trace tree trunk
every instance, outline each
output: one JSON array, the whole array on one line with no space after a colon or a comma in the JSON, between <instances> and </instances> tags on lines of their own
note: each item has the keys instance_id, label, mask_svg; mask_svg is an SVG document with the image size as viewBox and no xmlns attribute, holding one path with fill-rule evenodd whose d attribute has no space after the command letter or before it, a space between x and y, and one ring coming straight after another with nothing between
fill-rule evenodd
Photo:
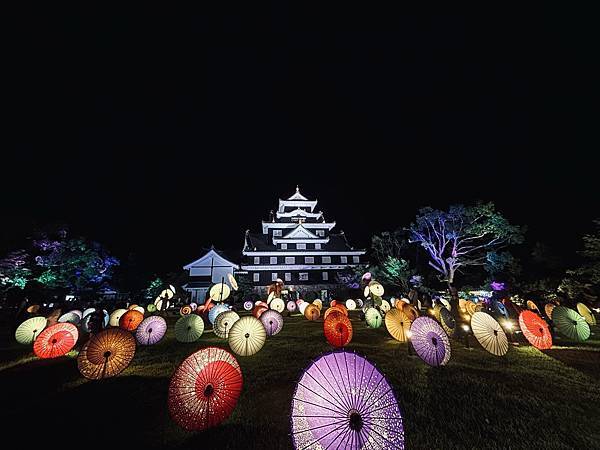
<instances>
[{"instance_id":1,"label":"tree trunk","mask_svg":"<svg viewBox=\"0 0 600 450\"><path fill-rule=\"evenodd\" d=\"M463 316L460 311L459 304L459 300L458 291L456 287L454 287L452 281L447 282L449 292L451 297L450 303L451 305L451 313L455 321L454 337L459 338L463 337L465 332L463 326L465 323Z\"/></svg>"}]
</instances>

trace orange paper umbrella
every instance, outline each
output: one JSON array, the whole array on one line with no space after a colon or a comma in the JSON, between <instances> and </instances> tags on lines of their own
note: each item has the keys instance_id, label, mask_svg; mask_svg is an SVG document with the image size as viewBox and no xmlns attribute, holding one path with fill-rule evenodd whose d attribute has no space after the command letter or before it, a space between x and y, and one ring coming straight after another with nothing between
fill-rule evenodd
<instances>
[{"instance_id":1,"label":"orange paper umbrella","mask_svg":"<svg viewBox=\"0 0 600 450\"><path fill-rule=\"evenodd\" d=\"M252 315L256 318L259 319L260 317L264 312L269 310L268 306L263 306L262 304L254 307L252 311Z\"/></svg>"},{"instance_id":2,"label":"orange paper umbrella","mask_svg":"<svg viewBox=\"0 0 600 450\"><path fill-rule=\"evenodd\" d=\"M353 332L352 325L348 317L340 313L341 314L331 314L324 322L324 333L328 342L335 347L344 347L351 341Z\"/></svg>"},{"instance_id":3,"label":"orange paper umbrella","mask_svg":"<svg viewBox=\"0 0 600 450\"><path fill-rule=\"evenodd\" d=\"M306 308L304 312L304 315L308 320L313 321L318 319L320 315L320 313L319 309L315 306L311 304L306 307Z\"/></svg>"},{"instance_id":4,"label":"orange paper umbrella","mask_svg":"<svg viewBox=\"0 0 600 450\"><path fill-rule=\"evenodd\" d=\"M538 312L539 312L539 310L537 306L533 301L529 300L526 303L528 308L531 310Z\"/></svg>"},{"instance_id":5,"label":"orange paper umbrella","mask_svg":"<svg viewBox=\"0 0 600 450\"><path fill-rule=\"evenodd\" d=\"M477 312L477 306L474 302L470 301L467 301L465 306L466 310L467 313L472 316Z\"/></svg>"},{"instance_id":6,"label":"orange paper umbrella","mask_svg":"<svg viewBox=\"0 0 600 450\"><path fill-rule=\"evenodd\" d=\"M77 361L78 367L81 374L88 379L100 379L112 377L117 375L125 369L130 363L134 356L136 348L136 344L135 339L132 334L120 328L109 328L101 331L92 337L84 346L80 352Z\"/></svg>"},{"instance_id":7,"label":"orange paper umbrella","mask_svg":"<svg viewBox=\"0 0 600 450\"><path fill-rule=\"evenodd\" d=\"M29 313L36 313L39 311L40 307L40 305L36 304L29 306L26 311Z\"/></svg>"},{"instance_id":8,"label":"orange paper umbrella","mask_svg":"<svg viewBox=\"0 0 600 450\"><path fill-rule=\"evenodd\" d=\"M57 323L45 329L40 334L34 343L34 353L40 358L56 358L64 355L72 349L76 343L78 338L78 330L76 326L67 322L62 323Z\"/></svg>"},{"instance_id":9,"label":"orange paper umbrella","mask_svg":"<svg viewBox=\"0 0 600 450\"><path fill-rule=\"evenodd\" d=\"M521 330L526 339L535 347L541 350L552 348L552 337L547 323L537 314L528 310L520 312L519 318L519 322Z\"/></svg>"},{"instance_id":10,"label":"orange paper umbrella","mask_svg":"<svg viewBox=\"0 0 600 450\"><path fill-rule=\"evenodd\" d=\"M408 333L410 329L412 321L408 315L398 309L393 309L388 312L385 316L385 324L388 331L393 338L401 342L407 342L409 337Z\"/></svg>"},{"instance_id":11,"label":"orange paper umbrella","mask_svg":"<svg viewBox=\"0 0 600 450\"><path fill-rule=\"evenodd\" d=\"M192 313L192 308L188 305L186 305L180 308L180 315L184 316Z\"/></svg>"},{"instance_id":12,"label":"orange paper umbrella","mask_svg":"<svg viewBox=\"0 0 600 450\"><path fill-rule=\"evenodd\" d=\"M144 319L144 315L136 310L129 310L121 316L119 320L119 326L125 330L132 331L136 330L139 325Z\"/></svg>"},{"instance_id":13,"label":"orange paper umbrella","mask_svg":"<svg viewBox=\"0 0 600 450\"><path fill-rule=\"evenodd\" d=\"M337 305L337 301L336 300L332 300L330 303L330 307L333 307Z\"/></svg>"},{"instance_id":14,"label":"orange paper umbrella","mask_svg":"<svg viewBox=\"0 0 600 450\"><path fill-rule=\"evenodd\" d=\"M468 301L464 299L460 298L459 299L459 308L462 312L466 312L466 305Z\"/></svg>"},{"instance_id":15,"label":"orange paper umbrella","mask_svg":"<svg viewBox=\"0 0 600 450\"><path fill-rule=\"evenodd\" d=\"M194 353L184 360L172 376L169 387L168 400L169 411L172 418L178 425L189 431L203 430L218 425L230 415L234 409L241 392L243 381L240 367L235 357L225 350L214 347L208 347Z\"/></svg>"},{"instance_id":16,"label":"orange paper umbrella","mask_svg":"<svg viewBox=\"0 0 600 450\"><path fill-rule=\"evenodd\" d=\"M419 317L419 313L417 309L412 305L408 304L404 304L402 308L402 312L408 316L411 321L411 322L415 320Z\"/></svg>"},{"instance_id":17,"label":"orange paper umbrella","mask_svg":"<svg viewBox=\"0 0 600 450\"><path fill-rule=\"evenodd\" d=\"M324 315L324 319L327 319L328 316L334 312L338 312L346 316L348 316L348 314L347 309L343 309L338 306L340 306L339 304L337 305L329 308L325 311Z\"/></svg>"}]
</instances>

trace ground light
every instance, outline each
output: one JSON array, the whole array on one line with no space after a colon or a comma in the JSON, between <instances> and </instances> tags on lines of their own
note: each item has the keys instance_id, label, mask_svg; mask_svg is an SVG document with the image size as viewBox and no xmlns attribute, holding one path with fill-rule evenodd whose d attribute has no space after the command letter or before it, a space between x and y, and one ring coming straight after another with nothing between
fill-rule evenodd
<instances>
[{"instance_id":1,"label":"ground light","mask_svg":"<svg viewBox=\"0 0 600 450\"><path fill-rule=\"evenodd\" d=\"M465 332L465 346L468 350L470 348L469 339L469 333L470 329L469 325L463 323L462 328Z\"/></svg>"},{"instance_id":2,"label":"ground light","mask_svg":"<svg viewBox=\"0 0 600 450\"><path fill-rule=\"evenodd\" d=\"M413 356L414 354L412 348L411 339L412 333L409 329L405 334L407 339L408 353L409 356Z\"/></svg>"},{"instance_id":3,"label":"ground light","mask_svg":"<svg viewBox=\"0 0 600 450\"><path fill-rule=\"evenodd\" d=\"M509 342L513 343L513 335L514 325L512 321L507 319L503 321L502 320L501 326L507 331L509 338Z\"/></svg>"}]
</instances>

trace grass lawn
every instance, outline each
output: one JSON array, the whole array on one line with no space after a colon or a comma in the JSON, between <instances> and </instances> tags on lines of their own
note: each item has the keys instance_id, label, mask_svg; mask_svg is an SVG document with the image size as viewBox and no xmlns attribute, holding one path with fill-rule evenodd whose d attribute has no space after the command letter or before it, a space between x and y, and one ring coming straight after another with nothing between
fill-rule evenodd
<instances>
[{"instance_id":1,"label":"grass lawn","mask_svg":"<svg viewBox=\"0 0 600 450\"><path fill-rule=\"evenodd\" d=\"M8 337L5 328L0 351L0 385L2 389L2 425L5 441L14 437L24 443L58 445L62 448L150 448L154 447L210 449L215 448L280 449L291 448L289 411L296 380L312 359L331 348L324 339L322 321L310 322L300 316L286 318L281 334L268 339L262 350L252 357L237 357L243 371L244 385L238 405L230 418L218 427L202 433L185 433L170 420L167 408L167 393L170 376L181 361L197 349L211 345L229 349L226 341L219 339L209 330L194 344L181 344L174 339L173 325L176 318L169 319L170 327L166 337L156 346L138 348L131 366L118 377L101 381L88 381L78 373L75 350L69 356L53 360L37 360L29 347L20 346ZM358 312L350 312L355 334L349 347L375 363L394 387L404 419L406 448L448 449L471 448L523 449L600 448L600 330L594 327L592 339L582 344L557 339L555 348L542 352L522 342L501 358L488 354L471 338L471 350L461 342L452 341L452 356L448 366L432 369L415 356L409 356L406 345L394 341L384 328L370 329L358 317Z\"/></svg>"}]
</instances>

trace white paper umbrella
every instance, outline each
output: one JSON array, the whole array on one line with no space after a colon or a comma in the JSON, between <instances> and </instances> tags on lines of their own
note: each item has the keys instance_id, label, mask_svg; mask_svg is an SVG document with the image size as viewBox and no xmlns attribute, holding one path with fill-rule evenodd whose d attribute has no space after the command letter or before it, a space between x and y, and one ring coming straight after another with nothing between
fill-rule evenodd
<instances>
[{"instance_id":1,"label":"white paper umbrella","mask_svg":"<svg viewBox=\"0 0 600 450\"><path fill-rule=\"evenodd\" d=\"M120 308L121 309L117 309L110 314L109 321L109 325L113 327L118 327L119 325L119 321L122 315L126 313L129 310Z\"/></svg>"},{"instance_id":2,"label":"white paper umbrella","mask_svg":"<svg viewBox=\"0 0 600 450\"><path fill-rule=\"evenodd\" d=\"M250 356L258 352L264 344L266 339L266 331L260 320L252 316L245 316L236 321L230 330L229 335L229 344L233 352L241 356Z\"/></svg>"},{"instance_id":3,"label":"white paper umbrella","mask_svg":"<svg viewBox=\"0 0 600 450\"><path fill-rule=\"evenodd\" d=\"M15 337L18 343L26 345L33 343L38 336L43 331L47 324L47 319L44 317L33 317L26 320L20 324L15 333Z\"/></svg>"},{"instance_id":4,"label":"white paper umbrella","mask_svg":"<svg viewBox=\"0 0 600 450\"><path fill-rule=\"evenodd\" d=\"M346 308L349 310L355 310L356 308L356 302L352 299L348 299L345 304L346 304Z\"/></svg>"},{"instance_id":5,"label":"white paper umbrella","mask_svg":"<svg viewBox=\"0 0 600 450\"><path fill-rule=\"evenodd\" d=\"M499 356L505 355L508 351L508 340L504 331L497 321L491 316L484 312L475 312L471 318L471 328L476 338L485 350L494 355Z\"/></svg>"},{"instance_id":6,"label":"white paper umbrella","mask_svg":"<svg viewBox=\"0 0 600 450\"><path fill-rule=\"evenodd\" d=\"M280 298L274 298L270 303L270 305L269 305L271 309L277 311L278 313L282 313L285 309L285 305L284 301Z\"/></svg>"},{"instance_id":7,"label":"white paper umbrella","mask_svg":"<svg viewBox=\"0 0 600 450\"><path fill-rule=\"evenodd\" d=\"M213 326L213 330L216 335L221 338L227 339L229 335L229 331L235 323L240 317L236 312L232 311L226 311L219 314L216 318Z\"/></svg>"},{"instance_id":8,"label":"white paper umbrella","mask_svg":"<svg viewBox=\"0 0 600 450\"><path fill-rule=\"evenodd\" d=\"M216 302L220 302L226 300L229 296L231 291L228 285L224 283L218 283L212 286L210 290L209 295L212 300Z\"/></svg>"}]
</instances>

